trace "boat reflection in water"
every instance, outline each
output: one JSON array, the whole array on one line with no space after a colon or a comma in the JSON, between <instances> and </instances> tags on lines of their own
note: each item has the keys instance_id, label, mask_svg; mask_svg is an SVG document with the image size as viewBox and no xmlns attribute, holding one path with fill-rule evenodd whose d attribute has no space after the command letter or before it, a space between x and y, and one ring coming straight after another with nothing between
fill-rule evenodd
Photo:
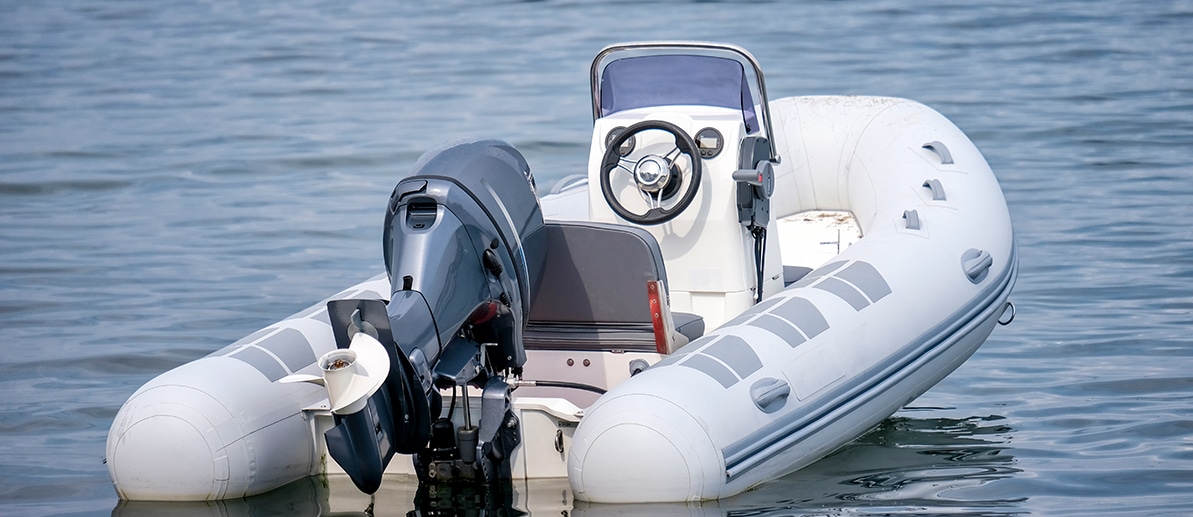
<instances>
[{"instance_id":1,"label":"boat reflection in water","mask_svg":"<svg viewBox=\"0 0 1193 517\"><path fill-rule=\"evenodd\" d=\"M484 493L470 487L440 488L434 493L419 490L415 479L391 479L371 498L352 489L352 482L344 475L306 478L264 494L242 499L196 502L121 501L112 512L113 517L166 516L184 517L271 515L318 516L473 516L477 517L535 515L556 517L673 516L701 517L819 515L860 511L890 513L975 512L985 515L1021 514L1022 493L999 482L1018 473L1009 443L1013 429L1003 417L939 418L914 418L914 407L882 422L876 429L833 454L801 470L734 497L702 503L592 504L573 500L567 479L518 480L497 492Z\"/></svg>"}]
</instances>

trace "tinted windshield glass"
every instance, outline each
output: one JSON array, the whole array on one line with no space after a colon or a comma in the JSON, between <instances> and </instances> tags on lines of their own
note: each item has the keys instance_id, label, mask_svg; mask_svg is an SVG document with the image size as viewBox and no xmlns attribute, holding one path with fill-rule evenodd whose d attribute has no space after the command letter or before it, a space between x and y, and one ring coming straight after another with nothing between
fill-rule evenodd
<instances>
[{"instance_id":1,"label":"tinted windshield glass","mask_svg":"<svg viewBox=\"0 0 1193 517\"><path fill-rule=\"evenodd\" d=\"M620 59L608 64L603 71L600 88L601 116L636 108L670 105L701 105L735 109L741 111L748 134L757 131L758 125L753 103L743 67L738 61L724 58L694 55L655 55Z\"/></svg>"}]
</instances>

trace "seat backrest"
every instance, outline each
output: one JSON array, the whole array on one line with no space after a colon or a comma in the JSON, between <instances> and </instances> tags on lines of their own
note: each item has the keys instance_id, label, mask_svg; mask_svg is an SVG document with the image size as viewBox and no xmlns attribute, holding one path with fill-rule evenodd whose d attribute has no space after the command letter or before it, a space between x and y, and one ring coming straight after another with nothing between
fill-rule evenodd
<instances>
[{"instance_id":1,"label":"seat backrest","mask_svg":"<svg viewBox=\"0 0 1193 517\"><path fill-rule=\"evenodd\" d=\"M648 282L662 280L666 284L666 273L658 243L650 233L640 228L613 224L584 222L552 222L544 227L546 256L543 275L527 320L531 324L650 324L652 320L646 287Z\"/></svg>"}]
</instances>

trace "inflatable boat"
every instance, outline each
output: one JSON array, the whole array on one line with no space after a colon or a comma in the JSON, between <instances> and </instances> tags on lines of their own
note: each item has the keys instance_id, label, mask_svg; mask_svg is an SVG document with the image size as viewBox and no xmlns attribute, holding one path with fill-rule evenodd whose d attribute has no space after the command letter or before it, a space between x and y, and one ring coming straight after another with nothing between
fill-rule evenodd
<instances>
[{"instance_id":1,"label":"inflatable boat","mask_svg":"<svg viewBox=\"0 0 1193 517\"><path fill-rule=\"evenodd\" d=\"M587 172L539 193L527 161L512 145L495 139L453 142L425 154L390 193L382 235L386 271L205 357L161 374L136 391L117 413L108 437L106 459L117 493L128 500L213 500L256 495L311 475L344 473L361 492L374 493L388 474L409 474L421 484L457 483L498 484L514 478L567 478L576 499L594 502L692 501L725 498L808 465L861 435L936 384L970 357L997 326L1012 321L1017 256L1010 216L997 180L979 150L941 114L910 100L873 97L791 97L770 101L757 60L739 47L705 43L667 42L613 45L599 52L590 69L594 124Z\"/></svg>"}]
</instances>

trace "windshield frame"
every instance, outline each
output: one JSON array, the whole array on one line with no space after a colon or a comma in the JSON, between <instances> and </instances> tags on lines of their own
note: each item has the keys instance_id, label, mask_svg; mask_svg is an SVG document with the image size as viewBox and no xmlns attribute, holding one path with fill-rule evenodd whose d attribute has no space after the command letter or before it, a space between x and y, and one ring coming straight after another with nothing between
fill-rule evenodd
<instances>
[{"instance_id":1,"label":"windshield frame","mask_svg":"<svg viewBox=\"0 0 1193 517\"><path fill-rule=\"evenodd\" d=\"M645 43L625 43L608 46L598 53L591 65L590 74L593 115L594 121L601 118L603 113L602 83L606 69L611 64L630 58L653 56L693 56L712 57L731 60L741 65L744 83L742 87L743 93L758 101L762 113L758 113L754 106L741 107L744 123L749 124L749 114L762 117L760 127L764 132L770 146L770 159L777 162L779 157L776 151L767 96L763 74L757 61L747 50L731 45L700 42L647 42ZM727 107L721 104L714 103L709 105Z\"/></svg>"}]
</instances>

